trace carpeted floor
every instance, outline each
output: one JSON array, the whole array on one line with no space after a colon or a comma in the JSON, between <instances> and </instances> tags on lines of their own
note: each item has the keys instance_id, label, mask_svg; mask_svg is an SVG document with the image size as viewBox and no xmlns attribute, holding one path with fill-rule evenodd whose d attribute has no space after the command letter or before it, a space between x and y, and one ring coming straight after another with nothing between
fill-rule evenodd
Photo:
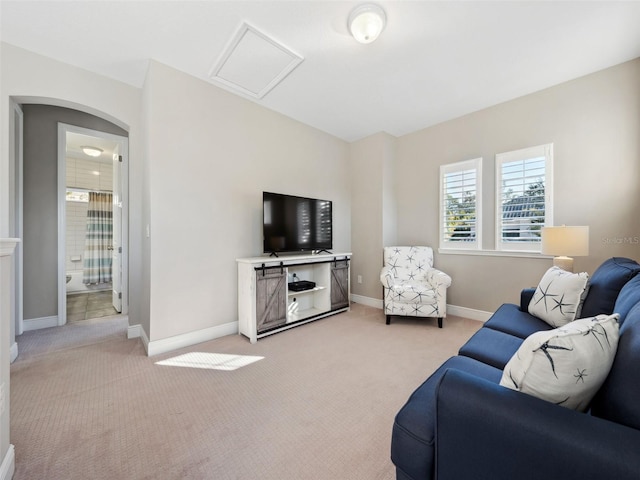
<instances>
[{"instance_id":1,"label":"carpeted floor","mask_svg":"<svg viewBox=\"0 0 640 480\"><path fill-rule=\"evenodd\" d=\"M167 354L148 358L139 339L126 340L127 321L116 317L26 333L18 338L20 357L11 365L11 440L16 450L16 480L132 479L299 480L390 480L396 477L389 456L390 435L394 415L415 388L481 326L480 322L449 316L443 329L437 329L435 320L395 319L387 327L381 310L354 304L350 311L265 338L252 346L244 336L232 335ZM231 371L155 364L189 352L260 356L264 358Z\"/></svg>"}]
</instances>

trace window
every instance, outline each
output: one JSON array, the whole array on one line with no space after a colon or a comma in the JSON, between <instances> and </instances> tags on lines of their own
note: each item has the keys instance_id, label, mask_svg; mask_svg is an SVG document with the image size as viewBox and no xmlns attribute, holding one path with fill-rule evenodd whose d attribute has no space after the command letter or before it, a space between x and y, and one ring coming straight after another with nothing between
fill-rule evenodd
<instances>
[{"instance_id":1,"label":"window","mask_svg":"<svg viewBox=\"0 0 640 480\"><path fill-rule=\"evenodd\" d=\"M548 144L496 155L496 202L497 250L541 251L541 227L552 224L552 198L553 144Z\"/></svg>"},{"instance_id":2,"label":"window","mask_svg":"<svg viewBox=\"0 0 640 480\"><path fill-rule=\"evenodd\" d=\"M455 249L479 249L481 245L481 172L482 158L440 166L440 247Z\"/></svg>"}]
</instances>

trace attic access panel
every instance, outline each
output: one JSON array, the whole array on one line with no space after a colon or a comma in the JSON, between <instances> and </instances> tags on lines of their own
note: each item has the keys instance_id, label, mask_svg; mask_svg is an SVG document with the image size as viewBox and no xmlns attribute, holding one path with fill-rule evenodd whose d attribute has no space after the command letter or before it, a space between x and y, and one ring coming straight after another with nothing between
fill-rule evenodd
<instances>
[{"instance_id":1,"label":"attic access panel","mask_svg":"<svg viewBox=\"0 0 640 480\"><path fill-rule=\"evenodd\" d=\"M243 23L219 60L215 64L210 73L210 78L246 95L259 99L263 97L278 84L302 62L303 58L284 46L248 24Z\"/></svg>"}]
</instances>

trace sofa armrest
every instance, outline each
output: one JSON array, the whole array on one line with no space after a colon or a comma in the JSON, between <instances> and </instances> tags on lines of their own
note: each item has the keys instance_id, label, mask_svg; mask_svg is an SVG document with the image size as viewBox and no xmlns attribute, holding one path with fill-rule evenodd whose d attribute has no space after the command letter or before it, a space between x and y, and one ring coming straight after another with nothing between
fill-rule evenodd
<instances>
[{"instance_id":1,"label":"sofa armrest","mask_svg":"<svg viewBox=\"0 0 640 480\"><path fill-rule=\"evenodd\" d=\"M451 285L452 281L451 277L445 273L435 268L431 268L427 270L425 275L425 279L433 286L437 289L443 288L447 288Z\"/></svg>"},{"instance_id":2,"label":"sofa armrest","mask_svg":"<svg viewBox=\"0 0 640 480\"><path fill-rule=\"evenodd\" d=\"M465 478L500 480L539 480L543 478L563 478L636 480L640 471L640 431L549 403L534 397L514 391L462 371L450 370L444 374L437 391L436 450L437 479L442 480L457 480Z\"/></svg>"},{"instance_id":3,"label":"sofa armrest","mask_svg":"<svg viewBox=\"0 0 640 480\"><path fill-rule=\"evenodd\" d=\"M380 276L380 280L382 284L385 288L391 288L395 283L395 277L392 270L392 266L383 266L381 270Z\"/></svg>"},{"instance_id":4,"label":"sofa armrest","mask_svg":"<svg viewBox=\"0 0 640 480\"><path fill-rule=\"evenodd\" d=\"M526 288L521 291L520 308L521 311L528 313L528 307L531 300L536 290L536 288Z\"/></svg>"}]
</instances>

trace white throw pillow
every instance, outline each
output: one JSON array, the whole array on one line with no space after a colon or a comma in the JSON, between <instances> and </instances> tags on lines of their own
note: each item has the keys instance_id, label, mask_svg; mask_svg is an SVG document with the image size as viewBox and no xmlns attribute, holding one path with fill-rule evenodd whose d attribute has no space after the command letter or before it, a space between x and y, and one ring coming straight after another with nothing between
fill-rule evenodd
<instances>
[{"instance_id":1,"label":"white throw pillow","mask_svg":"<svg viewBox=\"0 0 640 480\"><path fill-rule=\"evenodd\" d=\"M586 272L578 273L571 273L554 266L546 272L537 287L528 307L529 313L541 319L553 327L561 327L577 318L586 294L589 277Z\"/></svg>"},{"instance_id":2,"label":"white throw pillow","mask_svg":"<svg viewBox=\"0 0 640 480\"><path fill-rule=\"evenodd\" d=\"M500 384L505 387L528 394L571 409L584 411L608 375L615 356L619 337L618 314L604 315L577 320L555 330L537 332L526 338L516 353L505 366Z\"/></svg>"}]
</instances>

